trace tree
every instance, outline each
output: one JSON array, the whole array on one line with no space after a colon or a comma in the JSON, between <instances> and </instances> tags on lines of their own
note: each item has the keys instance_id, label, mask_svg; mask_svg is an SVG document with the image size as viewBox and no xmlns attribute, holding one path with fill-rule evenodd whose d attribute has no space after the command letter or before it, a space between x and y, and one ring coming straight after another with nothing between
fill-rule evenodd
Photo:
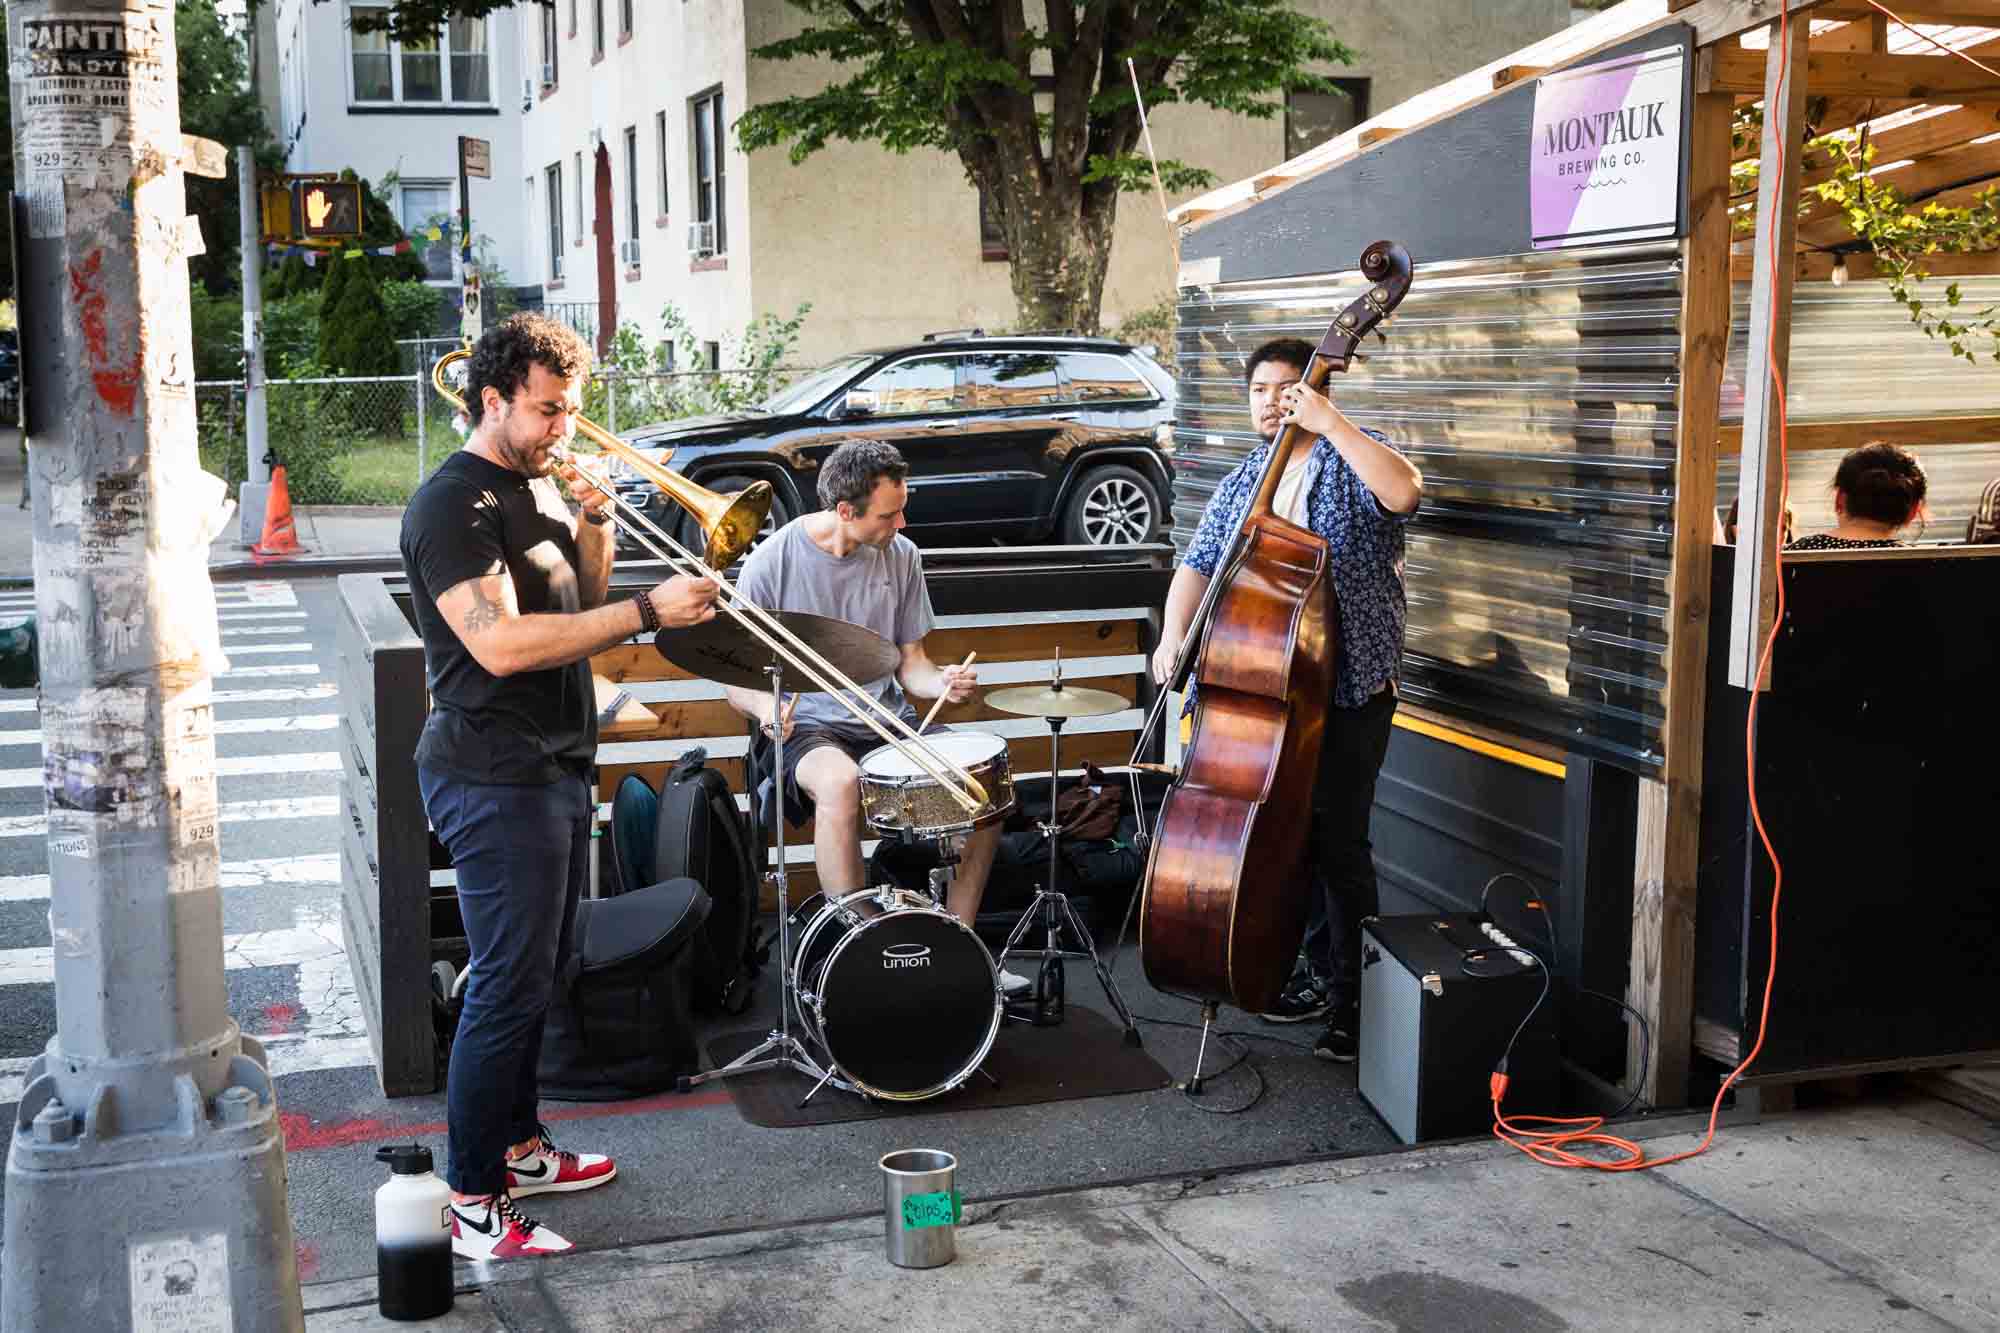
<instances>
[{"instance_id":1,"label":"tree","mask_svg":"<svg viewBox=\"0 0 2000 1333\"><path fill-rule=\"evenodd\" d=\"M176 0L175 18L181 122L184 132L218 142L230 150L227 177L218 180L188 174L186 192L189 213L199 219L206 253L189 259L190 278L218 295L240 289L240 201L235 147L252 146L262 170L281 170L283 156L269 135L257 98L249 86L243 40L224 26L211 0Z\"/></svg>"},{"instance_id":2,"label":"tree","mask_svg":"<svg viewBox=\"0 0 2000 1333\"><path fill-rule=\"evenodd\" d=\"M420 40L433 36L449 17L482 17L498 11L515 9L520 0L391 0L391 4L385 9L362 9L352 13L350 21L354 30L362 32L380 31L388 33L394 41ZM555 0L532 0L543 7L553 7ZM340 3L340 0L313 0L314 4Z\"/></svg>"},{"instance_id":3,"label":"tree","mask_svg":"<svg viewBox=\"0 0 2000 1333\"><path fill-rule=\"evenodd\" d=\"M1292 11L1283 0L1214 0L1170 6L1153 0L1093 0L1050 3L1038 27L1021 0L790 0L813 20L800 34L751 51L763 60L824 59L842 67L843 77L818 92L753 106L736 124L745 151L785 145L795 165L835 140L876 141L898 153L930 147L956 153L969 179L998 204L1021 328L1097 329L1118 194L1154 186L1126 59L1132 60L1147 108L1183 102L1266 120L1282 110L1285 90L1339 93L1309 66L1353 58L1320 20ZM1213 173L1171 159L1158 165L1166 189L1179 192L1212 184ZM1037 80L1030 68L1040 52L1047 52L1053 76Z\"/></svg>"}]
</instances>

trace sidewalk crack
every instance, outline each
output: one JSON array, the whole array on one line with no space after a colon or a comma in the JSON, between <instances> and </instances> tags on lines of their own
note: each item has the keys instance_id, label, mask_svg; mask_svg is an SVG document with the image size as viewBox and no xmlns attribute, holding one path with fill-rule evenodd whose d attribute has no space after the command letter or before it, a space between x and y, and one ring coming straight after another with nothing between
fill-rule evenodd
<instances>
[{"instance_id":1,"label":"sidewalk crack","mask_svg":"<svg viewBox=\"0 0 2000 1333\"><path fill-rule=\"evenodd\" d=\"M1115 1210L1170 1258L1200 1286L1208 1291L1238 1318L1244 1328L1254 1330L1262 1328L1258 1322L1235 1304L1223 1290L1207 1281L1203 1275L1191 1267L1172 1246L1167 1245L1147 1224L1124 1207ZM1154 1224L1163 1232L1181 1244L1186 1244L1163 1219L1156 1219ZM1163 1214L1167 1205L1152 1205Z\"/></svg>"}]
</instances>

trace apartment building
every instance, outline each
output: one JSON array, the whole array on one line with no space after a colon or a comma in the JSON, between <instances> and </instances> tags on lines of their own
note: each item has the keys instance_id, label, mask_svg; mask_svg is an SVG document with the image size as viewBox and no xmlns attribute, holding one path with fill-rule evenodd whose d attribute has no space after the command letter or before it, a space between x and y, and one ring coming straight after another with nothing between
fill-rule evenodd
<instances>
[{"instance_id":1,"label":"apartment building","mask_svg":"<svg viewBox=\"0 0 2000 1333\"><path fill-rule=\"evenodd\" d=\"M353 170L383 193L413 237L438 223L444 236L423 249L430 281L456 292L460 279L456 231L459 136L489 141L492 179L470 181L472 234L492 238L494 255L516 284L536 281L529 226L518 208L523 80L516 15L505 11L483 18L452 18L430 43L400 43L382 34L355 34L350 25L353 13L387 8L380 0L278 0L259 12L272 27L278 119L272 128L292 172Z\"/></svg>"},{"instance_id":2,"label":"apartment building","mask_svg":"<svg viewBox=\"0 0 2000 1333\"><path fill-rule=\"evenodd\" d=\"M658 333L662 309L677 307L712 354L756 316L813 304L799 352L809 362L947 327L1012 325L1015 315L1003 241L955 157L930 150L895 155L874 144L836 144L794 167L781 149L745 156L735 145L733 122L750 105L822 88L834 73L829 65L752 60L748 51L798 30L803 17L784 0L559 0L515 8L513 41L525 58L516 185L521 216L532 221L527 261L515 281L539 280L551 305L615 307L615 319ZM1291 96L1284 115L1259 121L1196 108L1161 107L1152 122L1158 152L1210 168L1226 181L1275 164L1454 74L1568 25L1568 0L1345 0L1300 0L1360 54L1355 64L1332 69L1346 96ZM1103 306L1105 326L1169 298L1175 282L1170 239L1154 195L1130 194L1121 200Z\"/></svg>"}]
</instances>

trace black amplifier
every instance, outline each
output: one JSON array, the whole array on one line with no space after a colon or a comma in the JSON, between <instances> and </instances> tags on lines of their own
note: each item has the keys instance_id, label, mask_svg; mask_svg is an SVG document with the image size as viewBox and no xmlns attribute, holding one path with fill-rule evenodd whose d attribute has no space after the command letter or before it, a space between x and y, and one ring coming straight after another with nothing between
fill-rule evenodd
<instances>
[{"instance_id":1,"label":"black amplifier","mask_svg":"<svg viewBox=\"0 0 2000 1333\"><path fill-rule=\"evenodd\" d=\"M1363 922L1358 1073L1360 1094L1404 1143L1476 1135L1492 1127L1490 1077L1509 1040L1543 991L1544 969L1515 955L1478 917L1456 914L1373 917ZM1503 1109L1530 1114L1556 1114L1559 1078L1553 992L1514 1044L1509 1064L1510 1087Z\"/></svg>"}]
</instances>

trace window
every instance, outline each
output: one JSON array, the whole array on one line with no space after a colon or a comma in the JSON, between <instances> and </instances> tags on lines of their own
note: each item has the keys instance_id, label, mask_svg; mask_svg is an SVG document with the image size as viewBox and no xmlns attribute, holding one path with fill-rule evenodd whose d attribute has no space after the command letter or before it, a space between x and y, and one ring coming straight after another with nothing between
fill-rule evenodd
<instances>
[{"instance_id":1,"label":"window","mask_svg":"<svg viewBox=\"0 0 2000 1333\"><path fill-rule=\"evenodd\" d=\"M564 238L562 172L559 161L545 169L545 190L547 198L548 217L549 279L559 281L563 275L563 248Z\"/></svg>"},{"instance_id":2,"label":"window","mask_svg":"<svg viewBox=\"0 0 2000 1333\"><path fill-rule=\"evenodd\" d=\"M1368 117L1370 79L1365 78L1338 78L1330 80L1340 90L1333 94L1287 91L1285 114L1285 152L1287 158L1295 157L1358 125Z\"/></svg>"},{"instance_id":3,"label":"window","mask_svg":"<svg viewBox=\"0 0 2000 1333\"><path fill-rule=\"evenodd\" d=\"M715 88L691 100L693 123L693 172L695 223L712 225L713 239L712 254L721 255L727 251L724 170L726 123L724 118L722 90Z\"/></svg>"},{"instance_id":4,"label":"window","mask_svg":"<svg viewBox=\"0 0 2000 1333\"><path fill-rule=\"evenodd\" d=\"M400 221L426 265L426 279L432 281L449 281L453 279L454 227L451 186L442 182L405 182L400 187ZM425 234L434 225L441 231L440 240L429 241Z\"/></svg>"},{"instance_id":5,"label":"window","mask_svg":"<svg viewBox=\"0 0 2000 1333\"><path fill-rule=\"evenodd\" d=\"M982 409L997 409L1041 406L1061 402L1063 397L1055 355L1047 353L1011 353L984 353L969 358L971 373L971 406Z\"/></svg>"},{"instance_id":6,"label":"window","mask_svg":"<svg viewBox=\"0 0 2000 1333\"><path fill-rule=\"evenodd\" d=\"M708 370L715 371L720 369L720 341L704 341L702 345L702 359L704 367Z\"/></svg>"},{"instance_id":7,"label":"window","mask_svg":"<svg viewBox=\"0 0 2000 1333\"><path fill-rule=\"evenodd\" d=\"M635 5L634 0L619 0L620 24L620 38L629 38L634 30L634 13Z\"/></svg>"},{"instance_id":8,"label":"window","mask_svg":"<svg viewBox=\"0 0 2000 1333\"><path fill-rule=\"evenodd\" d=\"M971 405L960 400L956 386L960 358L955 356L917 357L887 367L857 386L858 391L872 396L874 413L881 416L917 415L952 410ZM1053 363L1048 369L1050 386L1055 384Z\"/></svg>"},{"instance_id":9,"label":"window","mask_svg":"<svg viewBox=\"0 0 2000 1333\"><path fill-rule=\"evenodd\" d=\"M540 10L541 50L543 66L541 82L544 87L553 86L558 82L559 48L556 10L551 6Z\"/></svg>"},{"instance_id":10,"label":"window","mask_svg":"<svg viewBox=\"0 0 2000 1333\"><path fill-rule=\"evenodd\" d=\"M1003 225L1002 199L987 190L984 185L978 185L980 245L982 259L1006 260L1010 255Z\"/></svg>"},{"instance_id":11,"label":"window","mask_svg":"<svg viewBox=\"0 0 2000 1333\"><path fill-rule=\"evenodd\" d=\"M664 110L657 113L656 124L658 143L658 217L665 218L670 215L670 206L667 114Z\"/></svg>"},{"instance_id":12,"label":"window","mask_svg":"<svg viewBox=\"0 0 2000 1333\"><path fill-rule=\"evenodd\" d=\"M1149 400L1155 397L1153 390L1124 358L1106 353L1063 353L1060 359L1067 385L1066 400L1088 402L1118 400Z\"/></svg>"},{"instance_id":13,"label":"window","mask_svg":"<svg viewBox=\"0 0 2000 1333\"><path fill-rule=\"evenodd\" d=\"M584 237L585 200L584 171L583 167L584 159L582 152L578 152L573 155L574 201L573 239L576 245L582 245Z\"/></svg>"},{"instance_id":14,"label":"window","mask_svg":"<svg viewBox=\"0 0 2000 1333\"><path fill-rule=\"evenodd\" d=\"M626 128L623 138L627 204L627 236L635 245L639 238L640 218L637 130L635 126Z\"/></svg>"},{"instance_id":15,"label":"window","mask_svg":"<svg viewBox=\"0 0 2000 1333\"><path fill-rule=\"evenodd\" d=\"M452 18L433 36L417 41L392 42L386 33L349 31L351 85L350 96L352 103L461 104L492 104L491 53L486 18ZM351 3L348 7L350 18L365 14L385 15L389 6L379 3Z\"/></svg>"},{"instance_id":16,"label":"window","mask_svg":"<svg viewBox=\"0 0 2000 1333\"><path fill-rule=\"evenodd\" d=\"M594 58L601 58L605 51L605 19L604 0L591 0L592 18L592 49Z\"/></svg>"}]
</instances>

